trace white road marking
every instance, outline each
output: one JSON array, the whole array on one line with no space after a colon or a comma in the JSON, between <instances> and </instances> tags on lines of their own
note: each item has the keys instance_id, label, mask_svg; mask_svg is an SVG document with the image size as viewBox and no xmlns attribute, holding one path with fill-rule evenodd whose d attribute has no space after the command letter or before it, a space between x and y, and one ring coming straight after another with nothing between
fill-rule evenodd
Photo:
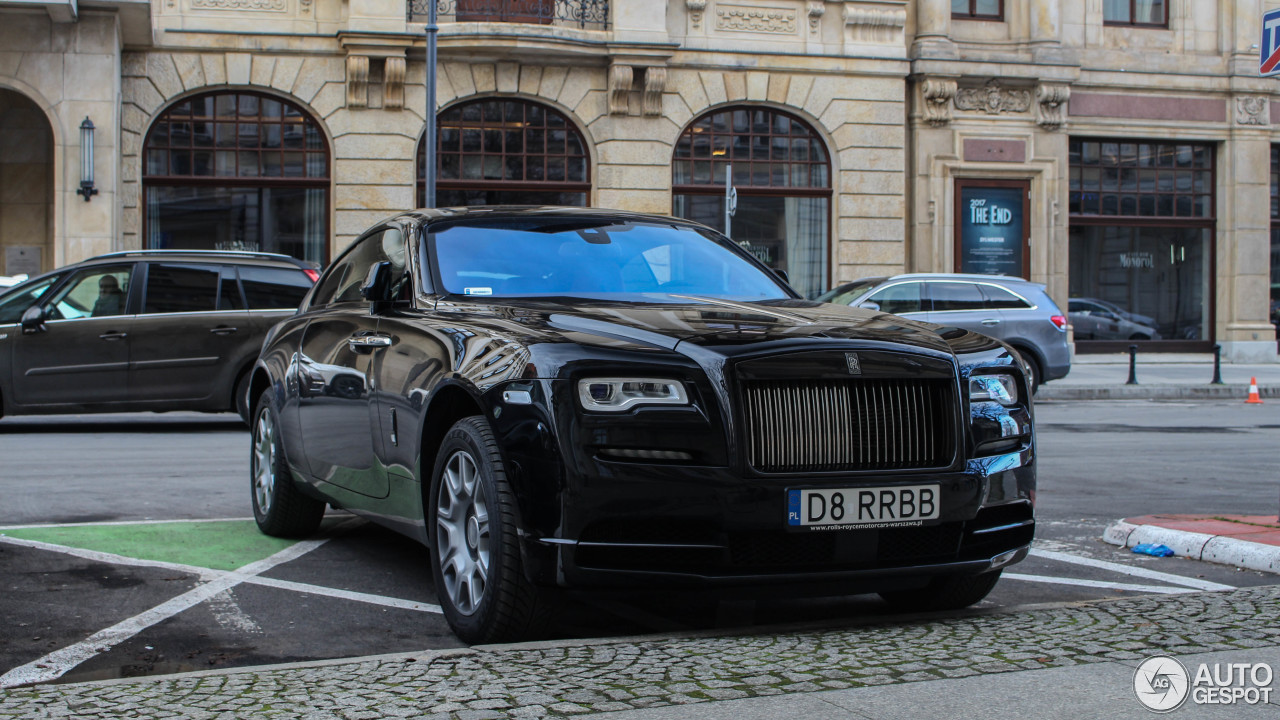
<instances>
[{"instance_id":1,"label":"white road marking","mask_svg":"<svg viewBox=\"0 0 1280 720\"><path fill-rule=\"evenodd\" d=\"M248 634L262 634L262 628L237 604L233 588L209 599L207 605L215 621L222 627L230 630Z\"/></svg>"},{"instance_id":2,"label":"white road marking","mask_svg":"<svg viewBox=\"0 0 1280 720\"><path fill-rule=\"evenodd\" d=\"M186 523L239 522L254 521L253 517L243 518L215 518L193 519L149 520L114 521L85 522L81 523L44 523L0 526L0 532L11 530L51 528L62 528L108 526L121 526Z\"/></svg>"},{"instance_id":3,"label":"white road marking","mask_svg":"<svg viewBox=\"0 0 1280 720\"><path fill-rule=\"evenodd\" d=\"M1009 579L1025 581L1119 590L1165 594L1180 594L1197 592L1196 590L1188 588L1110 582L1106 581L1032 575L1005 572L1000 579Z\"/></svg>"},{"instance_id":4,"label":"white road marking","mask_svg":"<svg viewBox=\"0 0 1280 720\"><path fill-rule=\"evenodd\" d=\"M259 576L247 578L245 582L251 584L360 602L394 608L419 611L437 614L442 614L441 606L402 599L344 590Z\"/></svg>"},{"instance_id":5,"label":"white road marking","mask_svg":"<svg viewBox=\"0 0 1280 720\"><path fill-rule=\"evenodd\" d=\"M1206 591L1227 591L1237 589L1232 586L1133 566L1094 559L1061 552L1033 548L1030 552L1031 556L1106 570L1126 575L1145 578Z\"/></svg>"},{"instance_id":6,"label":"white road marking","mask_svg":"<svg viewBox=\"0 0 1280 720\"><path fill-rule=\"evenodd\" d=\"M152 627L245 581L250 576L264 572L275 566L298 558L326 543L329 537L299 542L268 557L244 566L238 570L213 579L142 613L96 633L83 641L67 646L25 665L13 669L0 677L0 689L55 680L78 665Z\"/></svg>"}]
</instances>

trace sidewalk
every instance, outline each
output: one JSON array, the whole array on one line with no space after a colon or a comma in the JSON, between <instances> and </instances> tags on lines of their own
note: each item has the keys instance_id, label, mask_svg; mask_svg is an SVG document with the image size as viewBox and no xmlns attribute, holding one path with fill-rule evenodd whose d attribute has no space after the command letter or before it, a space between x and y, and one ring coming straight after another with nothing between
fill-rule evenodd
<instances>
[{"instance_id":1,"label":"sidewalk","mask_svg":"<svg viewBox=\"0 0 1280 720\"><path fill-rule=\"evenodd\" d=\"M1222 592L1158 595L993 612L974 611L947 618L899 616L812 626L667 636L533 643L351 659L342 661L63 685L48 685L0 691L0 717L21 720L44 718L303 718L356 720L419 717L476 720L495 718L595 717L634 720L802 717L877 720L928 718L999 720L1151 717L1134 695L1135 668L1158 654L1178 657L1194 674L1199 663L1268 663L1280 669L1280 625L1268 620L1280 617L1280 586L1262 586ZM1189 700L1178 716L1190 718L1275 717L1278 706L1196 706Z\"/></svg>"},{"instance_id":2,"label":"sidewalk","mask_svg":"<svg viewBox=\"0 0 1280 720\"><path fill-rule=\"evenodd\" d=\"M1042 384L1036 395L1036 401L1116 399L1245 399L1251 378L1256 378L1261 398L1280 398L1280 363L1254 364L1221 364L1221 374L1224 385L1211 385L1214 371L1212 354L1146 353L1138 351L1136 367L1137 385L1126 385L1129 374L1129 357L1127 353L1099 355L1075 355L1067 377Z\"/></svg>"}]
</instances>

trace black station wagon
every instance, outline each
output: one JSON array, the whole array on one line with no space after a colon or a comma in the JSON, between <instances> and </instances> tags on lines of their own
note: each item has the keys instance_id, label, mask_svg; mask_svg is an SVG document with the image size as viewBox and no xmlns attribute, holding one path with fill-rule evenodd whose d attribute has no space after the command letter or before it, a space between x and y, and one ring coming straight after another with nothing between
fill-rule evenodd
<instances>
[{"instance_id":1,"label":"black station wagon","mask_svg":"<svg viewBox=\"0 0 1280 720\"><path fill-rule=\"evenodd\" d=\"M911 321L872 310L808 302L738 245L704 226L674 218L575 208L464 208L416 211L390 219L362 235L326 270L298 313L272 329L253 374L252 503L259 527L269 535L298 536L315 531L328 503L367 517L428 545L437 594L452 630L465 642L493 642L537 635L555 589L661 588L732 593L843 594L875 592L902 609L940 609L972 605L992 590L1004 566L1025 558L1034 531L1035 445L1027 380L1008 346L975 332Z\"/></svg>"},{"instance_id":2,"label":"black station wagon","mask_svg":"<svg viewBox=\"0 0 1280 720\"><path fill-rule=\"evenodd\" d=\"M188 410L219 412L233 409L249 420L248 378L269 327L293 313L318 276L317 268L284 255L242 252L152 250L113 253L77 263L28 280L0 294L0 415L55 413Z\"/></svg>"}]
</instances>

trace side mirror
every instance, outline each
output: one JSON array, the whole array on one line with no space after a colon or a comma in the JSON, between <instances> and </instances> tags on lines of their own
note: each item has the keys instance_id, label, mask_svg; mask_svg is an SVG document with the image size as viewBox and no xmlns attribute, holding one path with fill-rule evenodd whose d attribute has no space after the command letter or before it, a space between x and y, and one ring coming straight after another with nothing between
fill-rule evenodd
<instances>
[{"instance_id":1,"label":"side mirror","mask_svg":"<svg viewBox=\"0 0 1280 720\"><path fill-rule=\"evenodd\" d=\"M372 266L360 290L360 295L371 303L370 311L376 313L380 305L388 301L389 288L390 284L392 267L390 262L384 261Z\"/></svg>"},{"instance_id":2,"label":"side mirror","mask_svg":"<svg viewBox=\"0 0 1280 720\"><path fill-rule=\"evenodd\" d=\"M30 306L23 314L20 322L24 334L34 334L47 331L45 309L39 305Z\"/></svg>"},{"instance_id":3,"label":"side mirror","mask_svg":"<svg viewBox=\"0 0 1280 720\"><path fill-rule=\"evenodd\" d=\"M789 275L785 270L773 269L772 270L776 276L777 275L784 283L789 285Z\"/></svg>"},{"instance_id":4,"label":"side mirror","mask_svg":"<svg viewBox=\"0 0 1280 720\"><path fill-rule=\"evenodd\" d=\"M880 311L881 309L880 305L873 301L865 301L858 304L858 307L875 311Z\"/></svg>"}]
</instances>

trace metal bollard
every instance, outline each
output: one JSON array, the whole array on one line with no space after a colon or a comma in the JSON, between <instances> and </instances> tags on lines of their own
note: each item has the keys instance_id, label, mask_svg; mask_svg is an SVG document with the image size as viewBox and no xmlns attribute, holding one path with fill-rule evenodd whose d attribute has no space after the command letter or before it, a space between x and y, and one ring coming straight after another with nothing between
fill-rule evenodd
<instances>
[{"instance_id":1,"label":"metal bollard","mask_svg":"<svg viewBox=\"0 0 1280 720\"><path fill-rule=\"evenodd\" d=\"M1130 357L1129 360L1129 376L1126 385L1135 385L1139 384L1136 377L1136 354L1138 347L1137 345L1130 345L1128 349Z\"/></svg>"},{"instance_id":2,"label":"metal bollard","mask_svg":"<svg viewBox=\"0 0 1280 720\"><path fill-rule=\"evenodd\" d=\"M1220 370L1221 356L1221 351L1222 349L1220 344L1215 344L1214 349L1214 372L1211 384L1216 385L1224 385Z\"/></svg>"}]
</instances>

